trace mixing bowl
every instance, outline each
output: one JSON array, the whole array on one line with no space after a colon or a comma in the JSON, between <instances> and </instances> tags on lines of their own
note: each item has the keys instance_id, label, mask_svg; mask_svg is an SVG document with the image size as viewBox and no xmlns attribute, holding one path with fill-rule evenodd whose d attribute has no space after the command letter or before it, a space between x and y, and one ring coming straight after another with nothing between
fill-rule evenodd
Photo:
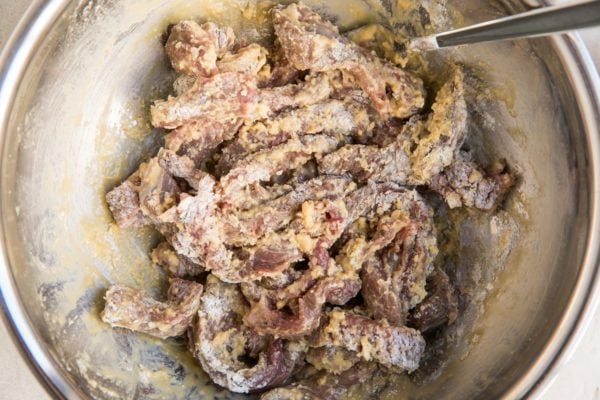
<instances>
[{"instance_id":1,"label":"mixing bowl","mask_svg":"<svg viewBox=\"0 0 600 400\"><path fill-rule=\"evenodd\" d=\"M256 41L269 34L264 11L274 4L270 1L222 0L149 0L142 2L111 0L36 0L6 47L0 64L1 212L2 216L0 282L3 307L24 354L48 389L58 398L147 399L225 398L233 395L212 386L180 340L161 341L122 330L112 330L98 319L106 287L116 282L144 289L159 297L164 286L164 277L148 258L149 249L159 240L152 230L120 230L114 225L103 196L159 146L162 133L149 127L147 111L151 100L166 96L173 79L162 51L161 39L168 23L187 18L210 19L232 25L240 36ZM519 184L502 209L489 216L472 212L456 228L457 260L448 260L456 278L470 293L462 322L447 330L438 361L409 378L397 379L381 394L381 398L415 399L516 398L538 394L576 343L598 298L600 170L600 81L576 34L542 39L479 45L442 54L463 62L472 78L470 146L482 163L503 155L519 177ZM345 30L378 20L399 21L404 13L410 13L410 1L307 1ZM458 24L481 20L524 9L525 4L508 1L468 1L429 4L431 15Z\"/></svg>"}]
</instances>

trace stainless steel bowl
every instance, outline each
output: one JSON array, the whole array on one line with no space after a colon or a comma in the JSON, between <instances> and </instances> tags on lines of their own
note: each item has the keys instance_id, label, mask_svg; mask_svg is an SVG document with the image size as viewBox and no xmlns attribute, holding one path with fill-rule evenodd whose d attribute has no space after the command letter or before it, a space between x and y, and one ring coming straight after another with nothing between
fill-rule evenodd
<instances>
[{"instance_id":1,"label":"stainless steel bowl","mask_svg":"<svg viewBox=\"0 0 600 400\"><path fill-rule=\"evenodd\" d=\"M150 131L146 116L148 102L165 94L173 77L166 67L159 39L167 23L192 16L232 23L241 34L256 39L266 31L245 17L257 17L243 0L150 0L142 2L108 1L36 0L8 44L0 63L1 213L2 217L0 283L4 311L28 359L50 391L58 398L214 398L215 391L179 341L160 342L141 335L110 330L98 320L104 289L114 281L155 291L162 281L159 271L151 266L147 254L157 237L150 231L122 231L113 226L102 195L134 169L140 160L156 148L161 132ZM426 386L402 379L386 395L390 398L426 399L536 397L576 344L599 298L600 186L600 81L576 34L551 38L475 46L449 53L486 78L471 95L474 102L472 146L483 161L504 154L522 179L505 209L491 216L475 215L461 226L457 243L463 256L459 262L465 284L482 289L473 293L464 321L449 332L455 340L444 349L444 363L424 378ZM312 1L346 28L381 18L389 11L400 15L407 2ZM519 3L469 0L451 3L468 21L489 18L523 6ZM259 0L258 5L266 9L271 3Z\"/></svg>"}]
</instances>

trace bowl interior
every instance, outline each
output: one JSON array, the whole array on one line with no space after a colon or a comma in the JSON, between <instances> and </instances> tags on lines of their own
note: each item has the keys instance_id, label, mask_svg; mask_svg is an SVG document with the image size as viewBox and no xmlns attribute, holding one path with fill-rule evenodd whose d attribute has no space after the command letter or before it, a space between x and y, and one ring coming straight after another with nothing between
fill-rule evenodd
<instances>
[{"instance_id":1,"label":"bowl interior","mask_svg":"<svg viewBox=\"0 0 600 400\"><path fill-rule=\"evenodd\" d=\"M173 78L163 54L161 39L168 24L183 19L213 20L233 26L239 36L261 41L270 34L265 11L273 5L273 1L221 0L149 0L142 2L101 0L72 2L48 32L23 78L10 119L3 157L2 209L11 268L31 324L67 379L84 396L112 399L223 398L229 395L215 388L179 340L161 341L122 330L112 330L98 319L104 292L111 283L122 283L161 296L165 278L147 257L159 236L149 229L117 229L104 202L104 194L122 180L159 147L162 133L149 126L148 105L169 93ZM471 74L471 138L468 143L482 163L505 156L521 181L503 209L492 214L468 213L456 226L455 252L462 257L445 259L470 301L462 322L447 330L449 340L439 345L442 361L428 365L412 379L400 378L386 389L380 398L493 398L505 392L536 360L560 321L577 278L586 237L588 188L585 173L584 129L558 51L548 39L478 45L441 54L464 63ZM307 1L346 29L382 19L396 23L410 8L407 2L341 1ZM450 2L450 12L431 1L431 12L441 18L440 27L449 21L460 23L491 18L507 13L506 2L468 1Z\"/></svg>"}]
</instances>

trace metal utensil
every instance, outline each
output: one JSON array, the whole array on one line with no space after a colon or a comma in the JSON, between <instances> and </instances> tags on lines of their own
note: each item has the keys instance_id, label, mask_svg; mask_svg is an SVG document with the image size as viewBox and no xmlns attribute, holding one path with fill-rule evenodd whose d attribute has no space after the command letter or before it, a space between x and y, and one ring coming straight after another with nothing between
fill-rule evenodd
<instances>
[{"instance_id":1,"label":"metal utensil","mask_svg":"<svg viewBox=\"0 0 600 400\"><path fill-rule=\"evenodd\" d=\"M541 36L600 25L600 0L593 0L579 3L557 6L545 7L526 12L449 31L424 37L414 38L408 44L409 49L417 51L429 51L449 47L461 45L518 38Z\"/></svg>"}]
</instances>

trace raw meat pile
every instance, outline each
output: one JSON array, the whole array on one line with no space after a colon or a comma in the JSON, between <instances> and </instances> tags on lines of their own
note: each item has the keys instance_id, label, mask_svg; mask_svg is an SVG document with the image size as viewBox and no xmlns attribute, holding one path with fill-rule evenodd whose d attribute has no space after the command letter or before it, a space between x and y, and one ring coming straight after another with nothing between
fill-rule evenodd
<instances>
[{"instance_id":1,"label":"raw meat pile","mask_svg":"<svg viewBox=\"0 0 600 400\"><path fill-rule=\"evenodd\" d=\"M187 334L191 351L214 383L240 393L263 392L263 399L335 398L379 369L410 372L418 368L425 348L424 332L452 322L457 318L457 296L447 275L433 264L438 252L432 208L420 194L425 191L439 192L449 206L493 210L513 183L502 162L486 172L460 151L468 127L462 69L453 66L451 76L431 98L434 106L424 111L426 92L421 80L340 35L337 28L301 3L274 7L272 16L276 39L272 50L236 39L231 29L208 23L182 22L172 27L165 49L173 68L180 74L174 85L175 96L152 105L152 125L169 130L158 154L107 195L108 204L119 227L153 225L166 239L153 250L151 258L171 276L167 302L159 302L136 290L118 285L109 288L102 317L107 323L163 338Z\"/></svg>"}]
</instances>

